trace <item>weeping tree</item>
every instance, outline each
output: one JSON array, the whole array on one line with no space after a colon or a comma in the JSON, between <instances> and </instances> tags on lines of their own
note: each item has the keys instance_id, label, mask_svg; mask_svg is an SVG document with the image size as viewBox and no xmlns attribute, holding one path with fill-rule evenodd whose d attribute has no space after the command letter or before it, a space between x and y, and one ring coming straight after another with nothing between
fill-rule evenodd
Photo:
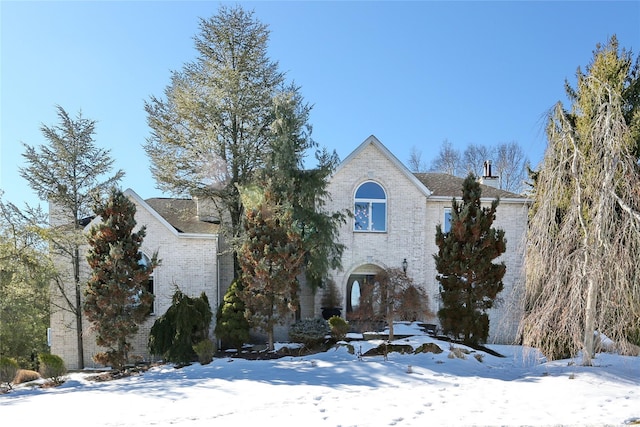
<instances>
[{"instance_id":1,"label":"weeping tree","mask_svg":"<svg viewBox=\"0 0 640 427\"><path fill-rule=\"evenodd\" d=\"M428 297L421 287L415 285L412 278L408 276L403 270L396 268L390 268L382 270L374 276L374 286L370 289L373 307L377 307L380 313L380 317L386 321L389 331L388 341L394 341L394 320L425 320L433 316L428 307L429 302Z\"/></svg>"},{"instance_id":2,"label":"weeping tree","mask_svg":"<svg viewBox=\"0 0 640 427\"><path fill-rule=\"evenodd\" d=\"M41 233L49 242L60 274L52 287L52 309L71 313L74 318L77 346L77 369L84 368L82 309L81 300L83 284L80 277L80 266L83 261L80 256L80 247L87 242L83 233L86 218L93 216L92 206L95 196L104 196L125 174L119 169L114 175L110 174L114 160L110 156L110 151L96 147L94 139L96 121L84 118L80 112L74 119L61 107L57 105L57 113L60 123L52 126L42 125L41 130L47 143L40 146L24 145L26 166L19 169L20 175L36 193L40 199L50 203L51 215L50 227L41 229Z\"/></svg>"},{"instance_id":3,"label":"weeping tree","mask_svg":"<svg viewBox=\"0 0 640 427\"><path fill-rule=\"evenodd\" d=\"M614 35L605 46L598 45L585 73L578 69L576 89L566 86L572 105L569 111L560 103L549 113L547 129L548 145L541 168L535 173L534 202L529 227L526 269L525 314L520 327L524 344L539 348L550 359L575 356L582 350L583 364L590 365L596 349L594 338L596 331L612 339L622 351L629 347L629 337L640 330L640 177L638 150L640 146L640 91L638 58L634 66L630 52L620 49Z\"/></svg>"},{"instance_id":4,"label":"weeping tree","mask_svg":"<svg viewBox=\"0 0 640 427\"><path fill-rule=\"evenodd\" d=\"M150 331L149 340L149 349L152 354L161 356L165 361L180 364L187 364L198 358L193 346L209 338L209 327L213 316L207 295L203 291L199 297L191 297L183 293L177 287L172 298L172 303L165 313L155 321Z\"/></svg>"},{"instance_id":5,"label":"weeping tree","mask_svg":"<svg viewBox=\"0 0 640 427\"><path fill-rule=\"evenodd\" d=\"M102 220L90 229L88 236L89 251L86 259L92 271L85 290L84 312L96 333L96 344L108 349L93 356L96 362L119 369L127 362L131 337L139 330L139 325L149 316L153 302L153 294L148 291L147 284L152 273L158 262L155 253L148 264L142 262L140 248L146 233L146 227L141 227L137 232L133 231L136 225L135 217L136 207L121 190L113 189L108 199L95 204L95 212Z\"/></svg>"},{"instance_id":6,"label":"weeping tree","mask_svg":"<svg viewBox=\"0 0 640 427\"><path fill-rule=\"evenodd\" d=\"M504 262L496 264L492 261L506 251L506 243L504 230L492 228L499 199L494 199L489 207L481 207L481 188L474 175L470 174L464 181L461 202L452 200L450 231L444 232L439 224L436 228L436 243L439 251L434 256L437 272L436 278L440 284L441 290L442 307L437 313L444 333L470 344L486 343L489 333L489 318L487 312L494 304L503 287L502 279L506 271Z\"/></svg>"}]
</instances>

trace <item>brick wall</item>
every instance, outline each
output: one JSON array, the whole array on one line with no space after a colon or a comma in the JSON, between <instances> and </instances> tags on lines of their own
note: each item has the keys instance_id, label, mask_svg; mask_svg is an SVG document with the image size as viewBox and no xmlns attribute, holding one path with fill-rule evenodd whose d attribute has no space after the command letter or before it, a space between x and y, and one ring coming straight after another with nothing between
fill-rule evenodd
<instances>
[{"instance_id":1,"label":"brick wall","mask_svg":"<svg viewBox=\"0 0 640 427\"><path fill-rule=\"evenodd\" d=\"M142 225L146 225L146 236L140 250L150 257L156 252L162 264L154 270L154 287L155 292L154 313L141 325L138 333L132 340L130 356L144 360L150 359L147 349L148 336L151 327L157 318L166 311L171 304L171 299L177 286L187 295L197 297L204 291L209 299L214 316L211 328L212 334L215 320L215 313L218 303L218 270L217 266L218 240L216 235L180 235L168 227L152 212L146 209L137 196L128 193L136 205L137 231ZM51 320L52 336L51 352L62 357L69 369L77 369L77 354L75 318L72 314L64 310L52 308ZM95 336L85 318L84 327L84 360L86 368L96 366L92 358L96 353L105 350L95 345ZM81 272L83 287L89 276L88 264L83 262ZM52 298L54 305L64 304L59 293L54 291ZM73 281L67 277L65 284L68 294L72 294ZM80 259L86 260L86 246Z\"/></svg>"},{"instance_id":2,"label":"brick wall","mask_svg":"<svg viewBox=\"0 0 640 427\"><path fill-rule=\"evenodd\" d=\"M349 209L353 212L354 194L359 185L367 181L374 181L384 188L387 198L387 231L383 233L365 233L353 231L353 218L340 229L340 240L347 246L343 258L343 270L330 273L346 299L347 282L351 273L364 271L373 272L378 268L401 267L402 260L406 258L408 266L407 273L416 284L423 286L429 297L431 311L437 312L439 305L439 284L436 279L436 271L433 255L438 249L435 243L436 224L443 224L445 208L451 207L451 199L444 197L427 197L414 182L398 166L397 162L375 144L369 144L339 168L332 178L329 187L332 199L327 208L331 210ZM527 208L523 200L504 201L499 205L494 226L505 230L507 241L507 252L496 261L506 261L507 271L504 279L505 289L500 295L502 301L490 313L490 342L508 343L514 341L520 313L518 303L517 286L522 279L523 243L527 221ZM320 296L316 296L315 315L320 316Z\"/></svg>"}]
</instances>

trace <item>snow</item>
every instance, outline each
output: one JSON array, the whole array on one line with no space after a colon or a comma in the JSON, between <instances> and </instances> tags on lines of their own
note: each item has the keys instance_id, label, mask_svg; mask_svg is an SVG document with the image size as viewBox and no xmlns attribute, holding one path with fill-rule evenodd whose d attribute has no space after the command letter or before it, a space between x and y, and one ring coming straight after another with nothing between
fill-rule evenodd
<instances>
[{"instance_id":1,"label":"snow","mask_svg":"<svg viewBox=\"0 0 640 427\"><path fill-rule=\"evenodd\" d=\"M519 425L628 425L640 422L640 358L599 352L592 367L579 366L580 360L545 361L536 351L518 346L491 345L487 346L505 357L498 357L459 345L453 345L464 358L455 357L450 349L451 344L419 333L393 342L415 348L425 343L435 343L444 351L440 353L403 354L391 352L386 356L360 356L380 344L382 340L352 341L353 353L349 352L346 342L326 352L300 357L285 357L273 360L254 360L219 358L204 366L197 363L179 369L169 365L157 366L141 374L107 382L88 381L91 372L70 373L62 386L47 388L38 388L21 385L0 396L0 417L3 426L15 424L81 426L169 426L253 425L354 426L403 426L448 425L452 426ZM407 325L395 325L395 334L416 334L416 329Z\"/></svg>"}]
</instances>

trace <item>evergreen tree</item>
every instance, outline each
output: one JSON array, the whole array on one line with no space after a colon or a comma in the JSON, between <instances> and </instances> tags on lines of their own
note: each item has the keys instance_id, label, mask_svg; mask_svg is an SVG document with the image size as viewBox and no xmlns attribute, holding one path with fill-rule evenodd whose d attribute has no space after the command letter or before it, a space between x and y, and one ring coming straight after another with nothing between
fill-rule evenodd
<instances>
[{"instance_id":1,"label":"evergreen tree","mask_svg":"<svg viewBox=\"0 0 640 427\"><path fill-rule=\"evenodd\" d=\"M590 365L595 352L594 333L599 331L615 341L621 350L629 347L630 336L640 330L640 302L638 285L640 277L640 168L638 164L640 141L640 57L634 62L630 52L620 49L615 35L604 45L598 45L585 73L578 69L576 89L566 84L567 95L572 103L570 111L560 103L549 113L547 128L548 145L541 168L533 174L534 203L531 209L526 257L525 315L520 327L524 343L539 349L550 359L574 356L581 351L584 365Z\"/></svg>"},{"instance_id":2,"label":"evergreen tree","mask_svg":"<svg viewBox=\"0 0 640 427\"><path fill-rule=\"evenodd\" d=\"M505 252L506 244L503 230L492 228L499 200L494 200L489 208L481 206L481 188L472 173L463 182L462 202L452 201L451 220L450 230L445 233L440 225L436 225L436 243L439 249L434 257L438 273L437 279L441 287L442 308L437 313L444 333L469 344L476 344L486 342L489 332L489 321L487 310L492 308L499 292L503 289L502 279L506 270L504 263L494 264L493 260Z\"/></svg>"},{"instance_id":3,"label":"evergreen tree","mask_svg":"<svg viewBox=\"0 0 640 427\"><path fill-rule=\"evenodd\" d=\"M284 74L278 71L278 64L267 57L268 27L255 19L253 12L247 12L239 6L230 7L223 5L214 17L200 20L200 33L194 38L198 57L194 62L186 64L181 71L172 73L171 83L165 90L165 99L153 97L145 105L152 133L144 147L152 163L151 171L161 190L178 194L211 199L219 209L219 217L225 226L223 230L234 238L240 235L243 211L238 188L252 182L255 172L264 167L265 157L270 151L270 135L269 126L273 120L272 100L284 81Z\"/></svg>"},{"instance_id":4,"label":"evergreen tree","mask_svg":"<svg viewBox=\"0 0 640 427\"><path fill-rule=\"evenodd\" d=\"M14 205L0 200L0 354L17 360L22 368L36 369L35 354L48 351L46 333L49 323L49 283L56 279L55 269L49 255L46 243L36 228L32 227L32 223L45 223L47 219L43 212L39 210L32 212L34 216L27 216Z\"/></svg>"},{"instance_id":5,"label":"evergreen tree","mask_svg":"<svg viewBox=\"0 0 640 427\"><path fill-rule=\"evenodd\" d=\"M294 223L300 228L304 258L303 268L308 283L315 292L324 282L329 270L340 268L344 245L338 242L338 227L347 220L344 212L325 212L325 204L330 196L327 190L328 179L339 162L336 152L329 153L326 149L319 149L315 152L316 166L311 169L304 169L304 160L308 150L317 149L318 145L311 137L312 130L308 120L311 107L304 103L298 88L292 84L274 98L274 121L271 126L272 148L261 178L269 181L275 203L287 203L291 206Z\"/></svg>"},{"instance_id":6,"label":"evergreen tree","mask_svg":"<svg viewBox=\"0 0 640 427\"><path fill-rule=\"evenodd\" d=\"M250 324L264 331L267 335L269 349L274 350L274 327L287 319L287 315L296 311L298 306L298 282L297 278L304 260L303 244L300 230L293 220L293 210L287 202L276 203L276 199L267 181L263 189L243 189L243 202L246 210L245 217L245 236L239 252L243 289L241 294L246 307Z\"/></svg>"},{"instance_id":7,"label":"evergreen tree","mask_svg":"<svg viewBox=\"0 0 640 427\"><path fill-rule=\"evenodd\" d=\"M124 172L120 170L110 177L100 180L111 171L113 160L109 155L109 151L96 147L94 141L95 121L87 119L80 114L74 119L59 105L57 111L60 124L53 126L42 125L41 130L48 144L37 147L24 144L27 166L19 170L21 175L42 200L48 201L56 210L52 213L56 221L45 233L56 256L68 263L68 269L71 277L61 272L60 278L54 282L52 307L74 313L79 369L84 368L82 312L81 298L82 292L82 284L80 278L80 248L86 241L82 233L84 226L83 220L93 215L92 202L95 195L102 196L124 176Z\"/></svg>"},{"instance_id":8,"label":"evergreen tree","mask_svg":"<svg viewBox=\"0 0 640 427\"><path fill-rule=\"evenodd\" d=\"M216 317L216 321L215 334L222 342L225 345L235 348L240 351L243 344L249 341L250 337L250 326L245 316L246 307L241 297L242 287L238 280L235 280L230 286L224 296L223 301L219 306Z\"/></svg>"},{"instance_id":9,"label":"evergreen tree","mask_svg":"<svg viewBox=\"0 0 640 427\"><path fill-rule=\"evenodd\" d=\"M336 243L339 225L345 220L345 215L339 212L329 213L323 209L328 193L326 189L328 177L337 163L337 156L324 150L316 152L317 168L310 170L303 170L304 155L308 150L317 146L310 136L311 128L308 122L310 107L303 103L297 87L291 86L274 98L274 121L271 126L271 152L266 160L265 167L257 176L259 185L241 188L243 206L246 210L245 223L245 234L239 250L244 289L242 295L251 317L252 323L266 331L272 348L273 326L282 321L287 313L297 309L298 276L305 272L308 283L315 289L322 285L329 268L339 268L344 245Z\"/></svg>"},{"instance_id":10,"label":"evergreen tree","mask_svg":"<svg viewBox=\"0 0 640 427\"><path fill-rule=\"evenodd\" d=\"M106 352L97 354L94 358L99 363L119 368L126 362L130 345L129 339L138 331L139 324L149 315L153 301L153 295L146 289L149 277L158 263L155 254L148 266L141 263L140 247L146 233L145 227L140 228L138 232L133 232L136 225L135 217L136 207L120 190L113 189L108 199L96 205L95 211L102 221L90 229L88 237L89 249L87 260L91 269L91 274L85 294L84 311L93 328L97 332L96 343L100 346L108 348Z\"/></svg>"},{"instance_id":11,"label":"evergreen tree","mask_svg":"<svg viewBox=\"0 0 640 427\"><path fill-rule=\"evenodd\" d=\"M167 362L171 362L179 364L187 364L197 359L193 346L209 338L209 327L213 316L207 295L203 291L199 297L189 297L177 288L172 298L172 303L166 312L155 321L151 329L149 339L149 349L152 354L159 355Z\"/></svg>"}]
</instances>

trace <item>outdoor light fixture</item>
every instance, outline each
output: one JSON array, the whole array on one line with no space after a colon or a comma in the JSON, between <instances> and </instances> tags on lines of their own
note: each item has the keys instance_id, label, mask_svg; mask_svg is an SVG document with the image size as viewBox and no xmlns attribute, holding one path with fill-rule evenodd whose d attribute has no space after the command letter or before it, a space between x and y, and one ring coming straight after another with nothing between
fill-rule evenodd
<instances>
[{"instance_id":1,"label":"outdoor light fixture","mask_svg":"<svg viewBox=\"0 0 640 427\"><path fill-rule=\"evenodd\" d=\"M402 263L402 268L404 273L406 274L407 269L408 265L407 259L405 257Z\"/></svg>"}]
</instances>

